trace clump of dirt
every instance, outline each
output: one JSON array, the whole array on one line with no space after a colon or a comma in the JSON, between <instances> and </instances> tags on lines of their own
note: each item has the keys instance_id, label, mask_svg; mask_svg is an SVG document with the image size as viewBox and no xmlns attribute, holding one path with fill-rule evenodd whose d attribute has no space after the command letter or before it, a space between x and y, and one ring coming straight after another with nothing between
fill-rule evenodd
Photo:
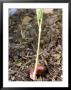
<instances>
[{"instance_id":1,"label":"clump of dirt","mask_svg":"<svg viewBox=\"0 0 71 90\"><path fill-rule=\"evenodd\" d=\"M36 13L35 9L18 9L16 13L12 16L9 16L9 80L14 81L32 81L34 80L30 79L29 72L29 68L33 67L35 63L37 47L38 39L38 27L36 17ZM44 15L42 27L42 32L40 45L39 62L39 63L44 65L47 69L49 71L42 76L36 78L37 81L62 81L62 49L62 10L60 9L55 9L54 8L53 13L45 14L44 12Z\"/></svg>"}]
</instances>

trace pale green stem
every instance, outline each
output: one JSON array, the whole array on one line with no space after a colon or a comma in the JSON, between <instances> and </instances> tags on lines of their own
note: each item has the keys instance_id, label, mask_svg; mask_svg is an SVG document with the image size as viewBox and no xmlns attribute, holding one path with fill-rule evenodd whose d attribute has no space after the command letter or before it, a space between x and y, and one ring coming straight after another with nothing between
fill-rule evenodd
<instances>
[{"instance_id":1,"label":"pale green stem","mask_svg":"<svg viewBox=\"0 0 71 90\"><path fill-rule=\"evenodd\" d=\"M33 74L33 77L35 80L37 68L38 63L39 51L40 47L40 43L41 31L41 24L40 22L39 29L38 42L37 52L36 59L35 66Z\"/></svg>"}]
</instances>

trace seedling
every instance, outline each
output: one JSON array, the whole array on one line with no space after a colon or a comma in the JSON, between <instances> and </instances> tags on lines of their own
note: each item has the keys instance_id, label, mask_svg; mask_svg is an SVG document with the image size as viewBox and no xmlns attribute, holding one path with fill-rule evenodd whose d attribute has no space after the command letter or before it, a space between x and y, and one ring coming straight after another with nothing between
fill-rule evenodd
<instances>
[{"instance_id":1,"label":"seedling","mask_svg":"<svg viewBox=\"0 0 71 90\"><path fill-rule=\"evenodd\" d=\"M38 43L37 52L35 64L34 68L33 73L30 74L30 78L34 80L36 79L36 75L38 67L38 61L39 63L38 59L40 46L40 41L41 33L41 29L43 17L43 9L36 9L37 20L38 26L39 30L38 28L39 33L38 36ZM40 69L41 69L41 68L40 67Z\"/></svg>"}]
</instances>

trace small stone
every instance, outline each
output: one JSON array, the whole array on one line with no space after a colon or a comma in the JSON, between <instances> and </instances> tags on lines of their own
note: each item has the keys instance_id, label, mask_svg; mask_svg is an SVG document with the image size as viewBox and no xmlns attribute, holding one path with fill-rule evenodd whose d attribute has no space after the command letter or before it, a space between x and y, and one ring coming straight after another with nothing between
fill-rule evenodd
<instances>
[{"instance_id":1,"label":"small stone","mask_svg":"<svg viewBox=\"0 0 71 90\"><path fill-rule=\"evenodd\" d=\"M12 73L12 75L16 73L17 72L13 70L9 70L9 74L11 75Z\"/></svg>"},{"instance_id":2,"label":"small stone","mask_svg":"<svg viewBox=\"0 0 71 90\"><path fill-rule=\"evenodd\" d=\"M62 56L59 54L56 54L52 55L56 60L60 58Z\"/></svg>"},{"instance_id":3,"label":"small stone","mask_svg":"<svg viewBox=\"0 0 71 90\"><path fill-rule=\"evenodd\" d=\"M14 80L16 78L14 76L10 79Z\"/></svg>"},{"instance_id":4,"label":"small stone","mask_svg":"<svg viewBox=\"0 0 71 90\"><path fill-rule=\"evenodd\" d=\"M44 9L44 13L46 14L51 13L52 14L53 13L53 9L51 8L47 9Z\"/></svg>"},{"instance_id":5,"label":"small stone","mask_svg":"<svg viewBox=\"0 0 71 90\"><path fill-rule=\"evenodd\" d=\"M28 16L25 16L22 21L22 25L24 25L28 24L31 19L32 21L32 18Z\"/></svg>"},{"instance_id":6,"label":"small stone","mask_svg":"<svg viewBox=\"0 0 71 90\"><path fill-rule=\"evenodd\" d=\"M17 64L16 65L20 67L22 63L21 62Z\"/></svg>"}]
</instances>

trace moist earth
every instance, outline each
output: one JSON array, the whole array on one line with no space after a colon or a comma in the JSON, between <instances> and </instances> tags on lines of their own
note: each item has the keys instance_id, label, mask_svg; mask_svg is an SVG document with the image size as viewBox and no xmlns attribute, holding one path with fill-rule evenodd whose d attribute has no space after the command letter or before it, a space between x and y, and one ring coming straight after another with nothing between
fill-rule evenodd
<instances>
[{"instance_id":1,"label":"moist earth","mask_svg":"<svg viewBox=\"0 0 71 90\"><path fill-rule=\"evenodd\" d=\"M16 13L14 15L10 16L9 17L9 47L9 65L8 69L9 75L9 80L12 81L34 81L30 78L29 69L30 69L34 66L36 57L37 46L38 40L38 26L36 17L36 13L35 9L18 9ZM42 28L41 39L40 46L39 59L39 63L44 65L47 68L48 72L43 74L45 75L37 77L36 81L62 81L62 49L62 10L60 9L55 9L54 8L53 13L44 13Z\"/></svg>"}]
</instances>

